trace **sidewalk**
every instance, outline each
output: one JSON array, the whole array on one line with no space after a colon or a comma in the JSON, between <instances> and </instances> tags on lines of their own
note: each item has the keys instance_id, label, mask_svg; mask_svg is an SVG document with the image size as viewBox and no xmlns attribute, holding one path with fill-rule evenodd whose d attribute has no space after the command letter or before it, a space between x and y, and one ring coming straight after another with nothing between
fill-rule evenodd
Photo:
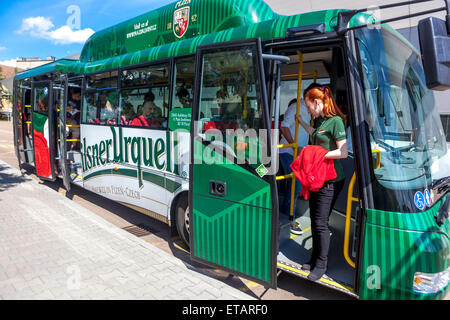
<instances>
[{"instance_id":1,"label":"sidewalk","mask_svg":"<svg viewBox=\"0 0 450 320\"><path fill-rule=\"evenodd\" d=\"M0 299L157 299L162 300L221 299L252 299L252 297L215 279L206 276L195 269L163 251L102 219L81 206L41 185L30 177L22 176L20 172L0 160Z\"/></svg>"}]
</instances>

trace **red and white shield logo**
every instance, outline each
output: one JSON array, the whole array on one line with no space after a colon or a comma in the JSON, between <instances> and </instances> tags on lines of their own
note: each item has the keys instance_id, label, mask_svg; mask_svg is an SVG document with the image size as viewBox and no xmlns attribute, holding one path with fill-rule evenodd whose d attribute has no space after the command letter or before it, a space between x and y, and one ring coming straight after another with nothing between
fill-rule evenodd
<instances>
[{"instance_id":1,"label":"red and white shield logo","mask_svg":"<svg viewBox=\"0 0 450 320\"><path fill-rule=\"evenodd\" d=\"M174 14L173 30L176 37L181 38L183 37L187 30L189 25L189 21L190 7L185 7L175 11Z\"/></svg>"}]
</instances>

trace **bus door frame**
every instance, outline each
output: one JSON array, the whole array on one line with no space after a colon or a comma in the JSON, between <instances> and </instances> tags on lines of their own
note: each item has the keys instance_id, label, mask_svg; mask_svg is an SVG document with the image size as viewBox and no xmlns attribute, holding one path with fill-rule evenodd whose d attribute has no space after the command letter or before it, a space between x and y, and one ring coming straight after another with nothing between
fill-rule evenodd
<instances>
[{"instance_id":1,"label":"bus door frame","mask_svg":"<svg viewBox=\"0 0 450 320\"><path fill-rule=\"evenodd\" d=\"M18 161L20 169L22 167L22 163L26 163L25 145L24 136L25 132L24 131L24 111L25 107L23 97L25 92L21 91L21 95L20 99L21 103L20 109L21 107L20 115L19 114L18 105L19 98L18 95L18 90L19 86L24 91L23 86L19 85L19 80L14 80L14 98L13 113L14 143L15 151ZM21 116L20 122L18 117Z\"/></svg>"},{"instance_id":2,"label":"bus door frame","mask_svg":"<svg viewBox=\"0 0 450 320\"><path fill-rule=\"evenodd\" d=\"M356 186L359 196L359 202L357 206L356 218L353 245L356 252L356 258L354 285L355 294L358 295L362 258L363 256L366 214L366 208L373 208L373 200L371 188L370 165L370 161L366 154L371 154L369 137L365 119L365 101L359 77L360 73L358 62L360 61L356 45L356 41L353 29L344 35L340 36L335 33L331 33L327 39L313 40L310 41L301 39L300 40L284 41L280 43L272 42L266 44L265 48L271 53L276 55L281 51L289 48L315 50L319 50L334 47L340 47L342 51L343 57L349 111L348 118L350 122L356 177Z\"/></svg>"},{"instance_id":3,"label":"bus door frame","mask_svg":"<svg viewBox=\"0 0 450 320\"><path fill-rule=\"evenodd\" d=\"M25 117L26 111L28 109L30 109L29 115L29 119L22 122L26 125L23 128L24 132L23 139L24 137L25 157L26 163L33 164L34 167L34 151L32 125L33 127L33 118L32 114L33 110L32 101L32 83L30 78L29 87L22 87L23 91L22 98L24 102L23 117ZM26 134L27 129L27 121L30 122L30 134L29 138ZM25 103L26 99L26 95L28 91L30 99L28 105ZM28 142L30 145L28 149L26 142L28 138Z\"/></svg>"},{"instance_id":4,"label":"bus door frame","mask_svg":"<svg viewBox=\"0 0 450 320\"><path fill-rule=\"evenodd\" d=\"M350 107L352 111L349 120L351 121L352 141L355 158L355 162L356 182L358 191L359 203L359 212L357 216L355 235L359 239L355 244L356 257L355 292L359 295L361 272L366 272L366 270L361 270L364 253L364 246L367 211L368 208L374 208L372 186L372 180L371 173L373 173L371 159L372 154L368 127L366 119L366 103L363 88L363 83L360 77L362 73L362 66L355 34L355 30L350 30L343 34L344 44L344 58L346 65L346 75Z\"/></svg>"},{"instance_id":5,"label":"bus door frame","mask_svg":"<svg viewBox=\"0 0 450 320\"><path fill-rule=\"evenodd\" d=\"M59 161L59 165L64 186L68 192L71 188L70 177L70 169L69 164L67 158L66 123L67 119L66 110L68 99L68 76L64 74L60 76L60 81L53 82L53 88L59 83L64 92L63 103L59 107L59 111L57 111L56 129L56 142L59 148L59 153L58 157Z\"/></svg>"},{"instance_id":6,"label":"bus door frame","mask_svg":"<svg viewBox=\"0 0 450 320\"><path fill-rule=\"evenodd\" d=\"M25 99L27 91L30 93L30 107L31 105L31 98L32 94L31 81L29 86L25 86L18 83L27 80L25 79L21 80L15 80L14 86L15 90L14 96L13 115L14 133L15 141L14 143L16 151L16 155L18 159L19 167L21 169L23 164L30 164L34 162L34 150L32 136L32 132L29 141L31 149L27 149L26 137L26 131L27 121L31 122L30 129L32 126L32 109L31 107L30 118L25 121L26 105ZM19 123L17 105L19 98L17 92L17 87L22 89L20 100L21 100L21 119L20 123L22 124L19 129ZM21 137L21 142L22 148L20 148L20 144L17 143Z\"/></svg>"},{"instance_id":7,"label":"bus door frame","mask_svg":"<svg viewBox=\"0 0 450 320\"><path fill-rule=\"evenodd\" d=\"M37 164L35 160L36 174L40 179L53 182L56 180L55 165L56 160L55 159L54 148L56 147L55 142L55 133L54 119L53 96L53 90L54 80L45 80L43 81L32 81L31 92L31 96L32 114L34 118L34 113L40 113L35 110L35 97L34 93L36 86L36 84L40 84L44 83L48 84L49 95L48 110L48 135L49 139L48 143L49 151L49 158L50 164L51 176L49 177L40 176L37 172ZM35 145L34 123L32 121L32 131L34 155L36 150Z\"/></svg>"},{"instance_id":8,"label":"bus door frame","mask_svg":"<svg viewBox=\"0 0 450 320\"><path fill-rule=\"evenodd\" d=\"M189 187L190 229L190 236L191 260L228 272L234 275L243 277L263 285L267 288L277 289L277 268L278 234L278 222L279 218L278 211L278 204L277 187L275 179L276 172L266 176L270 180L271 198L272 205L271 220L270 241L269 245L270 249L269 257L270 263L270 281L265 281L254 277L201 258L195 255L194 240L195 223L192 215L193 209L194 159L195 122L199 115L200 95L203 71L201 66L202 58L202 53L205 51L218 50L233 47L238 48L247 45L256 45L257 53L257 63L254 67L258 69L260 87L262 98L262 108L265 126L268 131L268 145L271 145L271 138L269 106L267 96L266 80L264 67L262 46L260 37L259 38L248 39L210 44L197 47L195 63L194 88L194 98L192 110L191 135L191 148L189 176ZM268 148L269 150L271 159L273 159L274 148ZM234 249L230 247L230 252Z\"/></svg>"}]
</instances>

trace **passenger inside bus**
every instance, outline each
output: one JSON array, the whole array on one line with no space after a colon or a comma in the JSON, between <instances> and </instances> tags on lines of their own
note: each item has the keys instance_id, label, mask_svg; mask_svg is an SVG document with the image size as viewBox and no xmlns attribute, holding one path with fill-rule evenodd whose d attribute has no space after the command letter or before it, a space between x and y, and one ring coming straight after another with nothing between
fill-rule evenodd
<instances>
[{"instance_id":1,"label":"passenger inside bus","mask_svg":"<svg viewBox=\"0 0 450 320\"><path fill-rule=\"evenodd\" d=\"M280 126L281 136L280 144L284 145L293 144L295 141L295 116L297 108L297 99L295 98L289 102L288 107L284 115L283 120ZM292 171L290 165L294 160L294 148L283 148L279 150L279 162L282 167L284 175L289 175ZM286 216L290 216L291 198L291 193L292 185L291 181L287 181L286 192L280 207L280 213ZM308 145L309 137L307 133L298 125L298 146L297 157L300 153L302 148ZM300 113L304 119L310 118L309 117L306 107L302 99L300 107ZM301 234L302 230L297 222L293 222L291 228L291 233L296 234ZM301 191L301 183L296 179L295 188L295 195L299 194ZM321 86L319 83L312 83L306 90L316 87ZM294 213L296 213L296 208L297 196L294 196Z\"/></svg>"},{"instance_id":2,"label":"passenger inside bus","mask_svg":"<svg viewBox=\"0 0 450 320\"><path fill-rule=\"evenodd\" d=\"M163 121L161 109L154 104L153 101L148 101L144 103L142 110L142 115L137 117L131 122L130 126L139 126L154 127L159 128L163 126Z\"/></svg>"},{"instance_id":3,"label":"passenger inside bus","mask_svg":"<svg viewBox=\"0 0 450 320\"><path fill-rule=\"evenodd\" d=\"M343 63L343 55L340 48L331 48L326 50L316 51L305 51L300 56L296 50L287 50L279 54L289 56L291 63L282 66L281 79L280 115L285 114L292 98L296 95L300 84L301 88L302 105L300 111L304 108L303 97L306 89L315 82L328 86L331 90L338 105L344 113L344 117L348 118L348 109L347 91ZM340 160L345 178L342 190L331 206L332 210L328 222L329 228L328 235L332 235L329 244L328 259L321 262L311 279L316 280L325 272L327 277L346 285L352 286L354 281L354 269L342 253L344 248L344 235L346 231L346 214L348 210L347 201L349 196L358 197L357 185L349 189L350 180L355 171L354 159L351 143L351 131L348 125L351 122L347 119L345 134L348 140L348 158ZM301 269L303 265L308 270L314 269L314 263L310 264L312 255L313 241L311 212L310 203L301 196L296 188L294 199L296 199L295 209L291 221L290 212L288 216L282 213L283 204L288 202L289 192L279 192L280 218L280 248L278 258L279 262ZM350 202L351 217L349 231L350 236L355 232L356 202ZM319 117L311 123L311 117L302 115L303 122L312 128L317 128L320 124ZM287 188L292 182L291 178L278 181L279 190ZM280 171L277 176L285 175L282 160L280 154ZM297 223L300 230L297 234L291 230L293 222ZM303 77L298 77L300 60L303 62ZM300 135L304 129L300 126L299 135L299 147L302 147ZM352 255L354 251L350 242L348 249ZM309 136L307 144L312 144ZM287 144L286 140L279 144Z\"/></svg>"},{"instance_id":4,"label":"passenger inside bus","mask_svg":"<svg viewBox=\"0 0 450 320\"><path fill-rule=\"evenodd\" d=\"M303 269L312 271L308 278L314 281L320 279L326 272L328 265L328 255L330 243L329 217L336 201L344 186L345 175L339 159L346 159L348 154L345 125L346 117L337 105L332 92L328 86L311 88L305 91L304 100L310 114L319 120L319 125L316 129L311 127L300 116L296 116L300 124L303 128L312 138L312 144L325 149L323 161L332 160L334 164L330 169L335 170L337 177L333 179L324 181L323 187L317 190L310 190L309 197L311 224L313 241L312 254L309 262L303 264Z\"/></svg>"},{"instance_id":5,"label":"passenger inside bus","mask_svg":"<svg viewBox=\"0 0 450 320\"><path fill-rule=\"evenodd\" d=\"M182 86L177 90L176 97L178 98L179 104L174 103L177 104L173 107L175 108L191 108L191 101L189 91L183 86Z\"/></svg>"},{"instance_id":6,"label":"passenger inside bus","mask_svg":"<svg viewBox=\"0 0 450 320\"><path fill-rule=\"evenodd\" d=\"M131 124L132 119L135 119L137 116L136 111L135 113L133 105L129 102L127 102L123 108L121 114L120 121L120 125L122 125L126 126Z\"/></svg>"}]
</instances>

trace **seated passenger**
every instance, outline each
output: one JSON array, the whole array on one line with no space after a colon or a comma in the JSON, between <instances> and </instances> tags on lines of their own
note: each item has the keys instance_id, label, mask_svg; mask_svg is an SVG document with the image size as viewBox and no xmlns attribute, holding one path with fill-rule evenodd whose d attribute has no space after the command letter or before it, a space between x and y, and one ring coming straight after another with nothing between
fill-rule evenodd
<instances>
[{"instance_id":1,"label":"seated passenger","mask_svg":"<svg viewBox=\"0 0 450 320\"><path fill-rule=\"evenodd\" d=\"M162 125L161 116L162 114L161 109L154 105L155 104L149 101L145 103L142 109L142 115L137 117L132 121L130 125L133 126L140 126L161 127Z\"/></svg>"},{"instance_id":2,"label":"seated passenger","mask_svg":"<svg viewBox=\"0 0 450 320\"><path fill-rule=\"evenodd\" d=\"M189 91L184 87L180 87L177 92L176 95L176 96L181 104L181 106L175 106L174 108L180 107L181 108L189 108L191 107L191 103Z\"/></svg>"},{"instance_id":3,"label":"seated passenger","mask_svg":"<svg viewBox=\"0 0 450 320\"><path fill-rule=\"evenodd\" d=\"M136 114L134 110L134 108L132 104L128 102L125 105L123 108L122 113L120 119L120 125L128 125L131 123L132 119L136 118Z\"/></svg>"}]
</instances>

